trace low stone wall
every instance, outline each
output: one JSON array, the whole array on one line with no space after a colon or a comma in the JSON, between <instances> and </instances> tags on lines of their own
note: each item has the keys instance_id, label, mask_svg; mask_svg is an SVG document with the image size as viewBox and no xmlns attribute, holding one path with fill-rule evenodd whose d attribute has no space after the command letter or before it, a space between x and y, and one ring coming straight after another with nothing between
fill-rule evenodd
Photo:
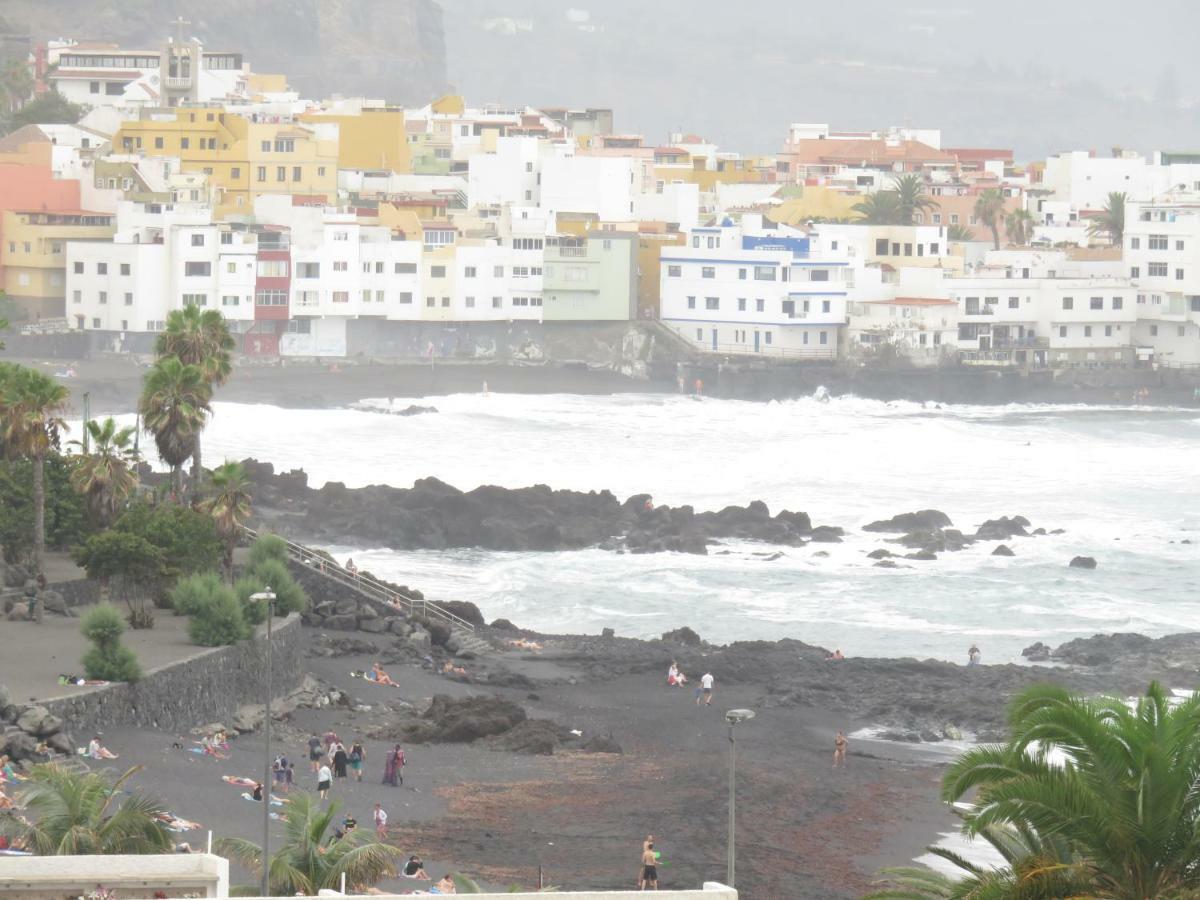
<instances>
[{"instance_id":1,"label":"low stone wall","mask_svg":"<svg viewBox=\"0 0 1200 900\"><path fill-rule=\"evenodd\" d=\"M84 578L70 581L54 583L49 588L59 593L68 609L95 604L100 602L101 587L98 581Z\"/></svg>"},{"instance_id":2,"label":"low stone wall","mask_svg":"<svg viewBox=\"0 0 1200 900\"><path fill-rule=\"evenodd\" d=\"M188 659L150 670L138 684L118 684L99 689L94 688L39 704L64 720L66 730L80 744L96 731L114 727L141 727L180 733L205 722L229 721L240 706L262 702L266 657L265 626L260 626L254 638L230 646L210 649ZM300 643L302 639L300 616L294 613L272 628L273 684L279 697L298 686L301 674Z\"/></svg>"}]
</instances>

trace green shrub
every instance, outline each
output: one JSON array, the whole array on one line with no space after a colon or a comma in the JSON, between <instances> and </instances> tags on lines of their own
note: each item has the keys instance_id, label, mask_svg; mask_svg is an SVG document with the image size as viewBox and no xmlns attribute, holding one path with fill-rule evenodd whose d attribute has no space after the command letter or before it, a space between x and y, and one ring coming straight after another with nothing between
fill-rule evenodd
<instances>
[{"instance_id":1,"label":"green shrub","mask_svg":"<svg viewBox=\"0 0 1200 900\"><path fill-rule=\"evenodd\" d=\"M183 576L217 570L225 554L212 517L187 507L164 503L156 506L141 502L133 504L115 523L113 529L138 535L161 549L166 563L165 577L172 582Z\"/></svg>"},{"instance_id":2,"label":"green shrub","mask_svg":"<svg viewBox=\"0 0 1200 900\"><path fill-rule=\"evenodd\" d=\"M262 590L263 585L259 580L250 575L244 575L236 581L233 587L234 592L242 606L245 620L251 625L257 626L265 621L266 615L266 605L260 602L250 600L250 596Z\"/></svg>"},{"instance_id":3,"label":"green shrub","mask_svg":"<svg viewBox=\"0 0 1200 900\"><path fill-rule=\"evenodd\" d=\"M146 602L158 594L165 570L165 560L161 549L137 534L112 529L94 534L72 552L75 562L86 570L88 577L100 581L102 585L125 600L129 610L128 623L135 628L148 628L153 626L153 612Z\"/></svg>"},{"instance_id":4,"label":"green shrub","mask_svg":"<svg viewBox=\"0 0 1200 900\"><path fill-rule=\"evenodd\" d=\"M203 646L221 646L231 644L249 637L253 631L244 618L242 604L231 589L222 586L220 591L213 593L204 607L193 616L188 628L188 634L193 643Z\"/></svg>"},{"instance_id":5,"label":"green shrub","mask_svg":"<svg viewBox=\"0 0 1200 900\"><path fill-rule=\"evenodd\" d=\"M100 605L88 612L81 621L81 633L94 644L83 656L82 663L87 678L99 680L134 682L142 678L142 670L133 651L121 644L120 638L125 629L125 624L118 610L109 605Z\"/></svg>"},{"instance_id":6,"label":"green shrub","mask_svg":"<svg viewBox=\"0 0 1200 900\"><path fill-rule=\"evenodd\" d=\"M213 595L225 588L221 578L214 572L186 576L178 581L170 593L172 607L178 615L194 616L211 603Z\"/></svg>"},{"instance_id":7,"label":"green shrub","mask_svg":"<svg viewBox=\"0 0 1200 900\"><path fill-rule=\"evenodd\" d=\"M269 586L276 596L276 614L281 616L294 612L304 612L308 606L308 597L302 586L293 578L286 563L276 560L267 560L252 568L247 577L254 580L259 585L257 591Z\"/></svg>"},{"instance_id":8,"label":"green shrub","mask_svg":"<svg viewBox=\"0 0 1200 900\"><path fill-rule=\"evenodd\" d=\"M248 568L253 569L262 563L272 560L286 563L288 556L286 542L278 536L270 533L263 533L255 540L250 549Z\"/></svg>"}]
</instances>

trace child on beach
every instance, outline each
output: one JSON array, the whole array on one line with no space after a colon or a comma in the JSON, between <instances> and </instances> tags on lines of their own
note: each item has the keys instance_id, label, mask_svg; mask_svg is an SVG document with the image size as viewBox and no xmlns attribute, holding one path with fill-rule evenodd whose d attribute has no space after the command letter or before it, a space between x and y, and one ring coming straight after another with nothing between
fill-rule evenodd
<instances>
[{"instance_id":1,"label":"child on beach","mask_svg":"<svg viewBox=\"0 0 1200 900\"><path fill-rule=\"evenodd\" d=\"M97 733L89 744L86 753L90 758L99 760L106 759L117 759L118 755L103 747L100 741L101 735Z\"/></svg>"}]
</instances>

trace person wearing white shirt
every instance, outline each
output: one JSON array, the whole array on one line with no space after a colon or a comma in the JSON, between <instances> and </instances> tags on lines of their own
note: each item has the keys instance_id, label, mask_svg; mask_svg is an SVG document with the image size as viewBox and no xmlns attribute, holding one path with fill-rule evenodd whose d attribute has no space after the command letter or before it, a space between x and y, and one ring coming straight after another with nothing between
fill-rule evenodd
<instances>
[{"instance_id":1,"label":"person wearing white shirt","mask_svg":"<svg viewBox=\"0 0 1200 900\"><path fill-rule=\"evenodd\" d=\"M318 772L318 781L317 788L319 796L323 799L326 798L331 785L332 777L332 773L327 763L322 763Z\"/></svg>"},{"instance_id":2,"label":"person wearing white shirt","mask_svg":"<svg viewBox=\"0 0 1200 900\"><path fill-rule=\"evenodd\" d=\"M711 705L714 680L712 673L706 672L701 678L700 685L705 706ZM701 697L697 695L696 702L698 706L701 702Z\"/></svg>"}]
</instances>

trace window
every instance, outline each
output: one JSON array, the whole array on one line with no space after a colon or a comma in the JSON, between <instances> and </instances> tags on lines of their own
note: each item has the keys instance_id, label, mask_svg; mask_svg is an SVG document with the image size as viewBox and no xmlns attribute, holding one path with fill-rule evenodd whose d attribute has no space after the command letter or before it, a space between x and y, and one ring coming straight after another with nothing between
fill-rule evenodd
<instances>
[{"instance_id":1,"label":"window","mask_svg":"<svg viewBox=\"0 0 1200 900\"><path fill-rule=\"evenodd\" d=\"M450 297L443 296L441 304L443 308L448 308L450 305Z\"/></svg>"},{"instance_id":2,"label":"window","mask_svg":"<svg viewBox=\"0 0 1200 900\"><path fill-rule=\"evenodd\" d=\"M326 169L324 166L320 166L317 170L318 177L324 177L326 173Z\"/></svg>"},{"instance_id":3,"label":"window","mask_svg":"<svg viewBox=\"0 0 1200 900\"><path fill-rule=\"evenodd\" d=\"M124 305L129 306L133 306L133 294L127 291L124 295Z\"/></svg>"},{"instance_id":4,"label":"window","mask_svg":"<svg viewBox=\"0 0 1200 900\"><path fill-rule=\"evenodd\" d=\"M904 243L904 255L910 257L913 255L912 250L912 243ZM824 336L824 332L822 332L822 336Z\"/></svg>"},{"instance_id":5,"label":"window","mask_svg":"<svg viewBox=\"0 0 1200 900\"><path fill-rule=\"evenodd\" d=\"M371 299L371 289L365 289L361 291L362 295L362 301L365 303L370 303Z\"/></svg>"},{"instance_id":6,"label":"window","mask_svg":"<svg viewBox=\"0 0 1200 900\"><path fill-rule=\"evenodd\" d=\"M222 307L235 307L239 305L240 299L237 295L224 295L222 298Z\"/></svg>"},{"instance_id":7,"label":"window","mask_svg":"<svg viewBox=\"0 0 1200 900\"><path fill-rule=\"evenodd\" d=\"M412 292L399 292L399 304L412 304L413 300L413 296Z\"/></svg>"},{"instance_id":8,"label":"window","mask_svg":"<svg viewBox=\"0 0 1200 900\"><path fill-rule=\"evenodd\" d=\"M1019 303L1019 297L1008 297L1008 309L1018 309L1020 304Z\"/></svg>"},{"instance_id":9,"label":"window","mask_svg":"<svg viewBox=\"0 0 1200 900\"><path fill-rule=\"evenodd\" d=\"M262 140L260 144L261 150L263 152L271 152L271 140Z\"/></svg>"},{"instance_id":10,"label":"window","mask_svg":"<svg viewBox=\"0 0 1200 900\"><path fill-rule=\"evenodd\" d=\"M92 319L92 327L97 329L101 327L101 319L97 317Z\"/></svg>"},{"instance_id":11,"label":"window","mask_svg":"<svg viewBox=\"0 0 1200 900\"><path fill-rule=\"evenodd\" d=\"M706 309L711 311L715 310L719 310L720 306L719 299L718 297L705 297L706 305Z\"/></svg>"},{"instance_id":12,"label":"window","mask_svg":"<svg viewBox=\"0 0 1200 900\"><path fill-rule=\"evenodd\" d=\"M1153 250L1168 250L1168 237L1165 235L1152 235L1149 236L1148 245L1148 249Z\"/></svg>"},{"instance_id":13,"label":"window","mask_svg":"<svg viewBox=\"0 0 1200 900\"><path fill-rule=\"evenodd\" d=\"M397 262L394 266L394 270L395 274L415 274L417 270L417 267L415 263L405 263Z\"/></svg>"},{"instance_id":14,"label":"window","mask_svg":"<svg viewBox=\"0 0 1200 900\"><path fill-rule=\"evenodd\" d=\"M809 276L809 280L815 282L828 282L830 279L830 273L828 270L818 269L810 270Z\"/></svg>"},{"instance_id":15,"label":"window","mask_svg":"<svg viewBox=\"0 0 1200 900\"><path fill-rule=\"evenodd\" d=\"M493 273L495 278L503 278L505 270L503 265L498 265L494 267Z\"/></svg>"},{"instance_id":16,"label":"window","mask_svg":"<svg viewBox=\"0 0 1200 900\"><path fill-rule=\"evenodd\" d=\"M876 239L876 247L875 251L876 255L884 256L888 255L889 244L887 239Z\"/></svg>"},{"instance_id":17,"label":"window","mask_svg":"<svg viewBox=\"0 0 1200 900\"><path fill-rule=\"evenodd\" d=\"M364 261L362 264L362 271L366 274L370 274L371 270L371 263L368 261Z\"/></svg>"},{"instance_id":18,"label":"window","mask_svg":"<svg viewBox=\"0 0 1200 900\"><path fill-rule=\"evenodd\" d=\"M294 139L276 139L274 143L274 148L275 152L293 152L295 148L294 145Z\"/></svg>"},{"instance_id":19,"label":"window","mask_svg":"<svg viewBox=\"0 0 1200 900\"><path fill-rule=\"evenodd\" d=\"M344 260L335 260L333 263L333 271L338 272L344 272L348 271L348 262Z\"/></svg>"},{"instance_id":20,"label":"window","mask_svg":"<svg viewBox=\"0 0 1200 900\"><path fill-rule=\"evenodd\" d=\"M181 137L180 141L180 145L181 149L189 149L190 142L188 137Z\"/></svg>"},{"instance_id":21,"label":"window","mask_svg":"<svg viewBox=\"0 0 1200 900\"><path fill-rule=\"evenodd\" d=\"M1111 325L1105 325L1105 337L1111 337L1113 333L1113 329Z\"/></svg>"},{"instance_id":22,"label":"window","mask_svg":"<svg viewBox=\"0 0 1200 900\"><path fill-rule=\"evenodd\" d=\"M230 176L231 180L240 180L240 167L231 167L230 172Z\"/></svg>"},{"instance_id":23,"label":"window","mask_svg":"<svg viewBox=\"0 0 1200 900\"><path fill-rule=\"evenodd\" d=\"M1186 333L1186 326L1180 325L1177 329L1177 337L1185 337Z\"/></svg>"},{"instance_id":24,"label":"window","mask_svg":"<svg viewBox=\"0 0 1200 900\"><path fill-rule=\"evenodd\" d=\"M1151 336L1158 336L1158 325L1151 325L1149 330Z\"/></svg>"},{"instance_id":25,"label":"window","mask_svg":"<svg viewBox=\"0 0 1200 900\"><path fill-rule=\"evenodd\" d=\"M929 254L935 256L939 255L939 243L931 243L929 246Z\"/></svg>"},{"instance_id":26,"label":"window","mask_svg":"<svg viewBox=\"0 0 1200 900\"><path fill-rule=\"evenodd\" d=\"M349 299L349 291L334 291L331 298L333 303L348 303Z\"/></svg>"},{"instance_id":27,"label":"window","mask_svg":"<svg viewBox=\"0 0 1200 900\"><path fill-rule=\"evenodd\" d=\"M201 247L205 245L205 236L200 233L195 233L190 236L191 247Z\"/></svg>"},{"instance_id":28,"label":"window","mask_svg":"<svg viewBox=\"0 0 1200 900\"><path fill-rule=\"evenodd\" d=\"M164 149L164 138L160 136L154 138L154 145L155 149Z\"/></svg>"},{"instance_id":29,"label":"window","mask_svg":"<svg viewBox=\"0 0 1200 900\"><path fill-rule=\"evenodd\" d=\"M76 304L81 303L82 297L82 292L79 290L74 290L72 293L72 302Z\"/></svg>"},{"instance_id":30,"label":"window","mask_svg":"<svg viewBox=\"0 0 1200 900\"><path fill-rule=\"evenodd\" d=\"M314 290L304 290L296 292L296 305L299 307L316 307L319 303L319 292Z\"/></svg>"},{"instance_id":31,"label":"window","mask_svg":"<svg viewBox=\"0 0 1200 900\"><path fill-rule=\"evenodd\" d=\"M687 309L696 309L696 296L687 296Z\"/></svg>"},{"instance_id":32,"label":"window","mask_svg":"<svg viewBox=\"0 0 1200 900\"><path fill-rule=\"evenodd\" d=\"M754 274L755 280L775 281L777 277L775 267L771 266L754 266Z\"/></svg>"},{"instance_id":33,"label":"window","mask_svg":"<svg viewBox=\"0 0 1200 900\"><path fill-rule=\"evenodd\" d=\"M436 265L431 267L431 278L446 278L446 267L443 265Z\"/></svg>"},{"instance_id":34,"label":"window","mask_svg":"<svg viewBox=\"0 0 1200 900\"><path fill-rule=\"evenodd\" d=\"M1175 280L1184 280L1185 274L1185 270L1182 268L1175 268Z\"/></svg>"},{"instance_id":35,"label":"window","mask_svg":"<svg viewBox=\"0 0 1200 900\"><path fill-rule=\"evenodd\" d=\"M959 224L960 218L958 214L950 214L950 224Z\"/></svg>"},{"instance_id":36,"label":"window","mask_svg":"<svg viewBox=\"0 0 1200 900\"><path fill-rule=\"evenodd\" d=\"M772 332L768 331L765 334L765 343L769 345L772 343L772 339L773 337Z\"/></svg>"},{"instance_id":37,"label":"window","mask_svg":"<svg viewBox=\"0 0 1200 900\"><path fill-rule=\"evenodd\" d=\"M933 224L938 225L942 224L942 215L939 213L932 213L932 220Z\"/></svg>"},{"instance_id":38,"label":"window","mask_svg":"<svg viewBox=\"0 0 1200 900\"><path fill-rule=\"evenodd\" d=\"M1073 310L1073 297L1062 297L1062 310Z\"/></svg>"},{"instance_id":39,"label":"window","mask_svg":"<svg viewBox=\"0 0 1200 900\"><path fill-rule=\"evenodd\" d=\"M765 300L760 298L755 300L756 306L756 312L765 312Z\"/></svg>"},{"instance_id":40,"label":"window","mask_svg":"<svg viewBox=\"0 0 1200 900\"><path fill-rule=\"evenodd\" d=\"M822 313L829 313L831 310L831 301L827 300L822 300Z\"/></svg>"},{"instance_id":41,"label":"window","mask_svg":"<svg viewBox=\"0 0 1200 900\"><path fill-rule=\"evenodd\" d=\"M1103 310L1103 297L1092 297L1090 300L1090 310Z\"/></svg>"},{"instance_id":42,"label":"window","mask_svg":"<svg viewBox=\"0 0 1200 900\"><path fill-rule=\"evenodd\" d=\"M202 293L193 293L189 294L185 293L182 298L184 306L196 306L203 307L207 305L207 295Z\"/></svg>"},{"instance_id":43,"label":"window","mask_svg":"<svg viewBox=\"0 0 1200 900\"><path fill-rule=\"evenodd\" d=\"M300 262L296 264L296 277L301 279L320 278L320 262Z\"/></svg>"},{"instance_id":44,"label":"window","mask_svg":"<svg viewBox=\"0 0 1200 900\"><path fill-rule=\"evenodd\" d=\"M108 271L107 263L103 262L97 262L97 275L106 275Z\"/></svg>"},{"instance_id":45,"label":"window","mask_svg":"<svg viewBox=\"0 0 1200 900\"><path fill-rule=\"evenodd\" d=\"M261 307L265 306L280 307L286 307L288 304L288 291L280 289L261 289L256 292L256 305Z\"/></svg>"},{"instance_id":46,"label":"window","mask_svg":"<svg viewBox=\"0 0 1200 900\"><path fill-rule=\"evenodd\" d=\"M475 278L477 274L476 267L472 266L467 266L464 270L464 278Z\"/></svg>"},{"instance_id":47,"label":"window","mask_svg":"<svg viewBox=\"0 0 1200 900\"><path fill-rule=\"evenodd\" d=\"M792 300L782 301L782 313L790 318L795 316L795 302Z\"/></svg>"},{"instance_id":48,"label":"window","mask_svg":"<svg viewBox=\"0 0 1200 900\"><path fill-rule=\"evenodd\" d=\"M738 298L737 302L738 306L738 311L746 311L747 305L746 298Z\"/></svg>"},{"instance_id":49,"label":"window","mask_svg":"<svg viewBox=\"0 0 1200 900\"><path fill-rule=\"evenodd\" d=\"M1092 337L1092 326L1088 325L1084 325L1084 337Z\"/></svg>"},{"instance_id":50,"label":"window","mask_svg":"<svg viewBox=\"0 0 1200 900\"><path fill-rule=\"evenodd\" d=\"M1136 236L1130 238L1130 249L1137 250L1135 249L1140 249L1140 238Z\"/></svg>"},{"instance_id":51,"label":"window","mask_svg":"<svg viewBox=\"0 0 1200 900\"><path fill-rule=\"evenodd\" d=\"M98 295L98 302L101 304L107 304L107 292L101 290Z\"/></svg>"},{"instance_id":52,"label":"window","mask_svg":"<svg viewBox=\"0 0 1200 900\"><path fill-rule=\"evenodd\" d=\"M475 298L472 296L466 296L465 299L465 306L468 308L475 308Z\"/></svg>"},{"instance_id":53,"label":"window","mask_svg":"<svg viewBox=\"0 0 1200 900\"><path fill-rule=\"evenodd\" d=\"M1136 266L1132 266L1130 270L1130 277L1135 279L1140 277L1140 267Z\"/></svg>"},{"instance_id":54,"label":"window","mask_svg":"<svg viewBox=\"0 0 1200 900\"><path fill-rule=\"evenodd\" d=\"M828 343L828 332L822 330L819 334L819 342L823 345Z\"/></svg>"},{"instance_id":55,"label":"window","mask_svg":"<svg viewBox=\"0 0 1200 900\"><path fill-rule=\"evenodd\" d=\"M696 341L703 341L703 330L700 328L696 328ZM696 240L698 241L698 237Z\"/></svg>"},{"instance_id":56,"label":"window","mask_svg":"<svg viewBox=\"0 0 1200 900\"><path fill-rule=\"evenodd\" d=\"M692 242L692 248L700 248L700 237L697 235L693 235Z\"/></svg>"},{"instance_id":57,"label":"window","mask_svg":"<svg viewBox=\"0 0 1200 900\"><path fill-rule=\"evenodd\" d=\"M702 278L709 279L715 279L715 267L709 267L705 266L707 267L702 267Z\"/></svg>"},{"instance_id":58,"label":"window","mask_svg":"<svg viewBox=\"0 0 1200 900\"><path fill-rule=\"evenodd\" d=\"M256 172L256 180L259 182L265 182L267 177L267 170L265 166L258 166Z\"/></svg>"},{"instance_id":59,"label":"window","mask_svg":"<svg viewBox=\"0 0 1200 900\"><path fill-rule=\"evenodd\" d=\"M211 275L211 263L207 261L187 261L185 264L185 277L207 277Z\"/></svg>"},{"instance_id":60,"label":"window","mask_svg":"<svg viewBox=\"0 0 1200 900\"><path fill-rule=\"evenodd\" d=\"M285 182L287 174L287 166L277 166L277 171L276 178L277 182Z\"/></svg>"},{"instance_id":61,"label":"window","mask_svg":"<svg viewBox=\"0 0 1200 900\"><path fill-rule=\"evenodd\" d=\"M288 270L289 264L287 260L259 260L257 263L257 274L259 277L272 278L286 278L288 275Z\"/></svg>"},{"instance_id":62,"label":"window","mask_svg":"<svg viewBox=\"0 0 1200 900\"><path fill-rule=\"evenodd\" d=\"M502 297L497 296L493 296L492 301L492 308L498 309L502 307Z\"/></svg>"},{"instance_id":63,"label":"window","mask_svg":"<svg viewBox=\"0 0 1200 900\"><path fill-rule=\"evenodd\" d=\"M543 249L543 239L539 238L514 238L512 242L513 249L520 250L539 250Z\"/></svg>"},{"instance_id":64,"label":"window","mask_svg":"<svg viewBox=\"0 0 1200 900\"><path fill-rule=\"evenodd\" d=\"M1147 268L1149 277L1168 277L1168 264L1165 262L1149 262Z\"/></svg>"},{"instance_id":65,"label":"window","mask_svg":"<svg viewBox=\"0 0 1200 900\"><path fill-rule=\"evenodd\" d=\"M1185 247L1185 243L1184 240L1176 240L1175 245L1175 251L1184 251Z\"/></svg>"},{"instance_id":66,"label":"window","mask_svg":"<svg viewBox=\"0 0 1200 900\"><path fill-rule=\"evenodd\" d=\"M1059 327L1059 336L1063 338L1067 337L1068 330L1067 326L1064 325Z\"/></svg>"},{"instance_id":67,"label":"window","mask_svg":"<svg viewBox=\"0 0 1200 900\"><path fill-rule=\"evenodd\" d=\"M83 274L84 270L84 263L80 261L73 262L73 274ZM12 245L10 242L10 250L12 249Z\"/></svg>"},{"instance_id":68,"label":"window","mask_svg":"<svg viewBox=\"0 0 1200 900\"><path fill-rule=\"evenodd\" d=\"M675 278L681 277L681 265L668 265L668 277Z\"/></svg>"}]
</instances>

